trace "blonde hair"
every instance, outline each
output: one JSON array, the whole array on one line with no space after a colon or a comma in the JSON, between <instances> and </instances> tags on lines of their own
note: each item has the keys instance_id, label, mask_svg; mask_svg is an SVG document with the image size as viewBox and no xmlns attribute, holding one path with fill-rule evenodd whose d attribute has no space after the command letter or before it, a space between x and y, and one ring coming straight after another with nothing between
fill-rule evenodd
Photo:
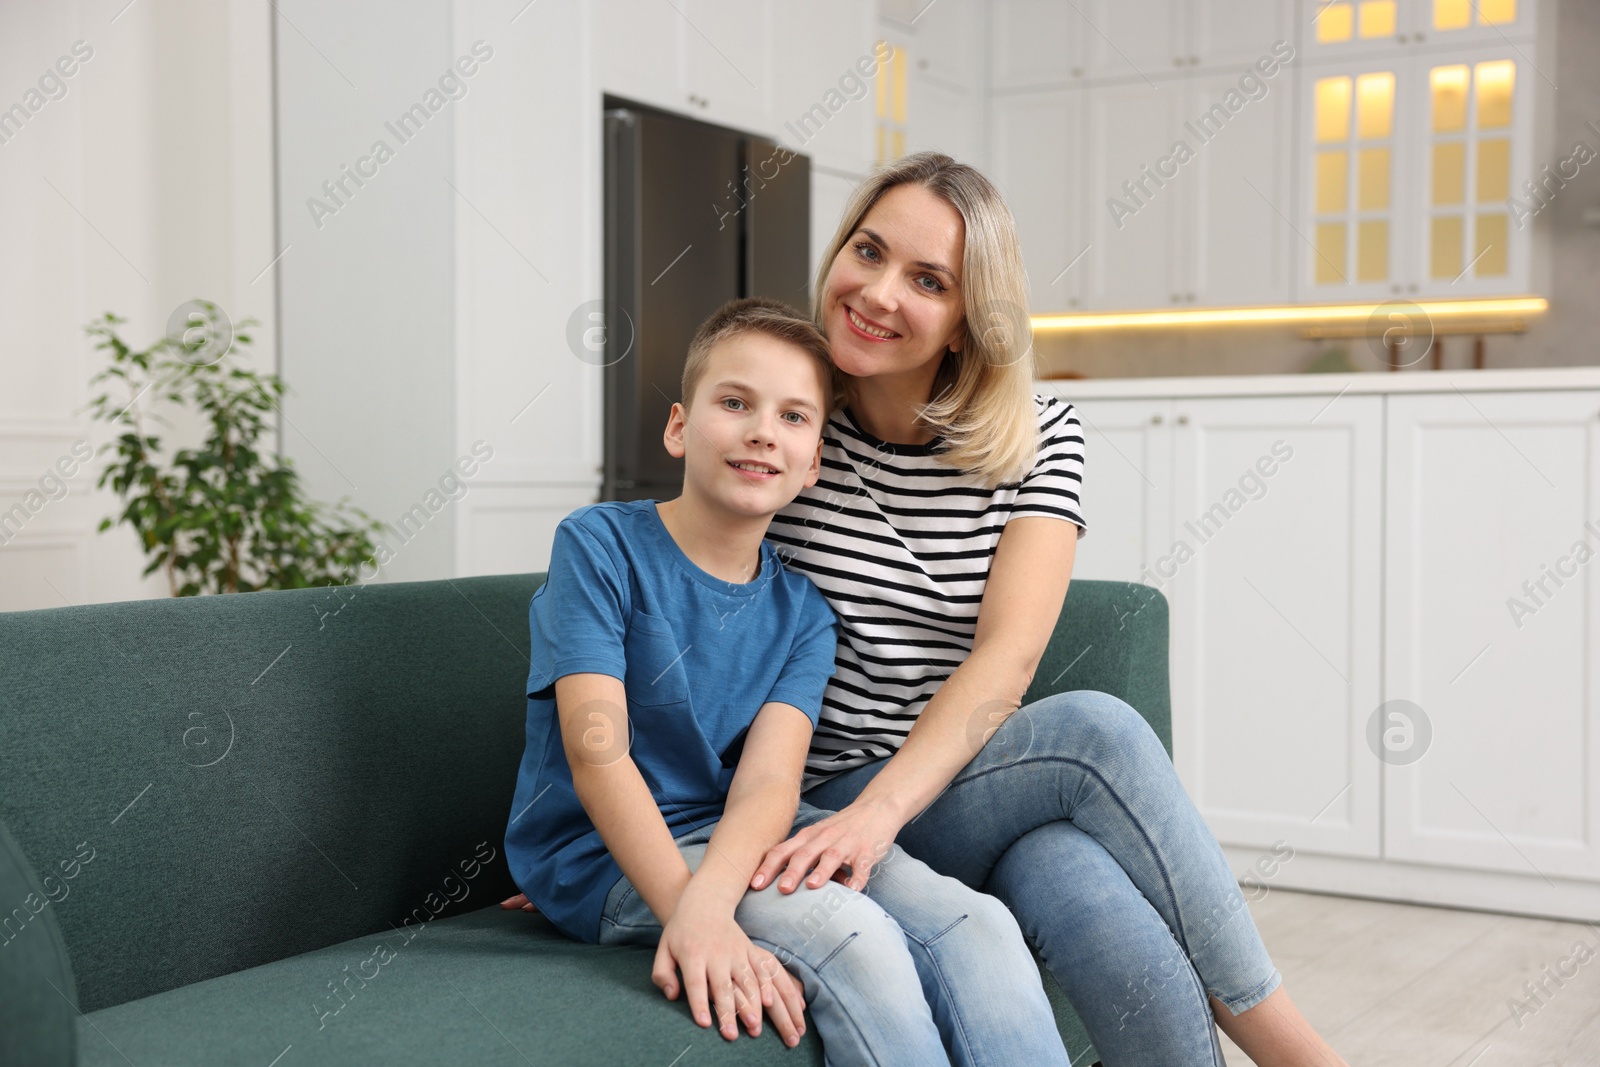
<instances>
[{"instance_id":1,"label":"blonde hair","mask_svg":"<svg viewBox=\"0 0 1600 1067\"><path fill-rule=\"evenodd\" d=\"M752 333L762 334L798 347L812 357L819 371L823 388L820 419L824 421L843 400L843 376L833 363L826 338L815 322L793 307L775 299L757 296L731 300L722 305L700 325L690 342L680 384L682 405L688 410L708 364L710 352L720 342L731 337Z\"/></svg>"},{"instance_id":2,"label":"blonde hair","mask_svg":"<svg viewBox=\"0 0 1600 1067\"><path fill-rule=\"evenodd\" d=\"M890 189L903 184L918 184L950 204L962 217L966 228L961 270L965 335L959 352L946 351L928 401L918 410L918 419L945 440L938 456L951 466L978 475L990 487L1021 481L1033 464L1039 430L1033 393L1036 366L1027 308L1027 280L1013 218L998 191L978 170L938 152L919 152L879 168L856 188L845 208L839 227L821 259L813 288L812 315L821 324L825 281L835 259L862 223L867 213ZM845 400L855 397L854 379L845 374Z\"/></svg>"}]
</instances>

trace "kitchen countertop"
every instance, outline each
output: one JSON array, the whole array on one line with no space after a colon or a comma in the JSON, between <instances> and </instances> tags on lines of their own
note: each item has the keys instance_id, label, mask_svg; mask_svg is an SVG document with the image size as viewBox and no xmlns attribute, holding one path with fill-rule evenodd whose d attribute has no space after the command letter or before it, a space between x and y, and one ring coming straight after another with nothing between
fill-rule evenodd
<instances>
[{"instance_id":1,"label":"kitchen countertop","mask_svg":"<svg viewBox=\"0 0 1600 1067\"><path fill-rule=\"evenodd\" d=\"M1167 397L1367 394L1572 389L1600 388L1600 366L1590 367L1381 372L1334 374L1251 375L1081 379L1036 379L1036 390L1070 399Z\"/></svg>"}]
</instances>

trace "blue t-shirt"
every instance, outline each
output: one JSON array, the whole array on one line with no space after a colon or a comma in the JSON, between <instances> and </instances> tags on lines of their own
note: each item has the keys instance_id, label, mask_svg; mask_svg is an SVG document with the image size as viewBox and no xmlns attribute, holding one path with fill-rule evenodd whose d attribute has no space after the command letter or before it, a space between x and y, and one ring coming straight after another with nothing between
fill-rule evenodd
<instances>
[{"instance_id":1,"label":"blue t-shirt","mask_svg":"<svg viewBox=\"0 0 1600 1067\"><path fill-rule=\"evenodd\" d=\"M701 569L682 552L662 522L653 500L597 503L577 509L557 527L547 578L530 603L531 654L525 748L504 843L516 884L551 922L573 939L596 944L604 898L622 874L575 794L556 709L554 681L571 673L601 673L623 680L631 734L621 744L638 767L674 837L720 818L749 725L765 702L782 701L802 711L815 727L828 680L834 672L837 638L833 611L811 580L782 566L770 542L761 542L759 577L745 584L724 582ZM592 717L595 741L606 743L613 723ZM601 749L605 761L620 758L621 751Z\"/></svg>"}]
</instances>

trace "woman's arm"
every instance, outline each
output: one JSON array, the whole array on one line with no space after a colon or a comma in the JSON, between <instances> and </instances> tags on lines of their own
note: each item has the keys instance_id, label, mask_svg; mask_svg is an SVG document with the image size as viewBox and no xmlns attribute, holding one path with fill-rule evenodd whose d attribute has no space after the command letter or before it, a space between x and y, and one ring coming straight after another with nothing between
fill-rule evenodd
<instances>
[{"instance_id":1,"label":"woman's arm","mask_svg":"<svg viewBox=\"0 0 1600 1067\"><path fill-rule=\"evenodd\" d=\"M1010 519L1003 531L992 562L978 616L972 651L926 704L901 747L846 809L797 833L769 852L750 883L758 888L781 871L780 890L791 891L810 870L809 885L819 886L843 866L853 869L847 885L864 888L871 866L886 853L901 828L937 798L1006 718L1020 706L1058 620L1070 580L1079 528L1070 522L1038 515Z\"/></svg>"}]
</instances>

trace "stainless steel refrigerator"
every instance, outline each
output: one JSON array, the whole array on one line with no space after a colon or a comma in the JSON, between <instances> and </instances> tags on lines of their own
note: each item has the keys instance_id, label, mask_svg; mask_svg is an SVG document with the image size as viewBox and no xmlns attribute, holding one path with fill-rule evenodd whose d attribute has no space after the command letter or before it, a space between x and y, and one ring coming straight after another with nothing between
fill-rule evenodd
<instances>
[{"instance_id":1,"label":"stainless steel refrigerator","mask_svg":"<svg viewBox=\"0 0 1600 1067\"><path fill-rule=\"evenodd\" d=\"M687 347L698 325L726 300L749 295L772 296L806 311L809 307L810 159L754 135L606 98L604 113L605 338L603 344L605 414L603 500L670 499L681 491L683 464L666 453L661 438L672 403L677 401Z\"/></svg>"}]
</instances>

